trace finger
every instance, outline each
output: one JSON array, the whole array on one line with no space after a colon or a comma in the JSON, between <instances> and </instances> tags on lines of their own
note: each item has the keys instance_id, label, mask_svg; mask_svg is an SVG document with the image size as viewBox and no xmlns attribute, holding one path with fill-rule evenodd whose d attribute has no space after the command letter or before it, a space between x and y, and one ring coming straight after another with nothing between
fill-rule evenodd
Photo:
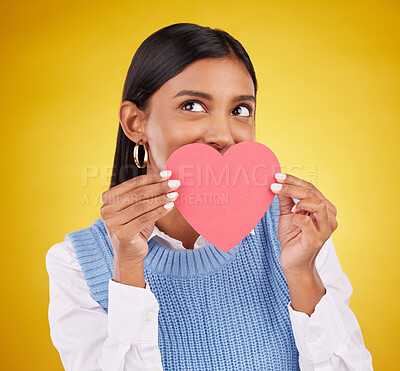
<instances>
[{"instance_id":1,"label":"finger","mask_svg":"<svg viewBox=\"0 0 400 371\"><path fill-rule=\"evenodd\" d=\"M330 234L336 230L338 226L338 223L336 218L334 214L328 208L328 218L329 222L328 222L330 229ZM306 214L311 216L310 217L312 218L313 222L317 224L316 218L315 217L313 213L307 211Z\"/></svg>"},{"instance_id":2,"label":"finger","mask_svg":"<svg viewBox=\"0 0 400 371\"><path fill-rule=\"evenodd\" d=\"M295 185L284 183L285 184L280 183L280 189L275 188L273 185L277 183L273 183L270 187L272 191L280 196L287 197L292 197L296 198L300 200L306 198L316 198L316 195L313 188L306 187L299 185Z\"/></svg>"},{"instance_id":3,"label":"finger","mask_svg":"<svg viewBox=\"0 0 400 371\"><path fill-rule=\"evenodd\" d=\"M172 179L168 179L159 183L144 185L137 188L129 192L116 196L119 200L114 200L113 208L113 212L123 210L133 204L147 199L151 199L160 195L165 194L177 189L179 185L177 181Z\"/></svg>"},{"instance_id":4,"label":"finger","mask_svg":"<svg viewBox=\"0 0 400 371\"><path fill-rule=\"evenodd\" d=\"M277 195L279 202L279 209L280 215L283 215L290 214L291 209L292 209L295 204L292 198L293 197L289 197L282 195L277 194L279 195Z\"/></svg>"},{"instance_id":5,"label":"finger","mask_svg":"<svg viewBox=\"0 0 400 371\"><path fill-rule=\"evenodd\" d=\"M169 178L171 175L167 177L162 177L159 172L153 172L153 173L141 175L130 179L109 189L102 194L102 202L103 204L107 203L107 199L112 199L112 198L125 193L142 186L150 184L158 183Z\"/></svg>"},{"instance_id":6,"label":"finger","mask_svg":"<svg viewBox=\"0 0 400 371\"><path fill-rule=\"evenodd\" d=\"M329 201L315 185L310 182L304 180L297 177L296 176L285 173L277 173L276 172L275 177L278 183L283 184L290 184L304 187L313 189L317 197L321 199L325 199L328 203L328 206L332 213L336 216L337 214L337 210L335 206Z\"/></svg>"},{"instance_id":7,"label":"finger","mask_svg":"<svg viewBox=\"0 0 400 371\"><path fill-rule=\"evenodd\" d=\"M156 197L139 201L131 205L117 213L112 214L109 219L117 225L121 226L126 224L135 219L139 218L143 215L152 211L153 210L165 205L176 200L178 196L178 192L174 191L169 193L160 195Z\"/></svg>"},{"instance_id":8,"label":"finger","mask_svg":"<svg viewBox=\"0 0 400 371\"><path fill-rule=\"evenodd\" d=\"M310 244L310 246L318 246L319 240L320 240L319 235L319 233L314 223L308 215L294 214L291 220L293 224L294 224L300 227L305 235L307 240Z\"/></svg>"},{"instance_id":9,"label":"finger","mask_svg":"<svg viewBox=\"0 0 400 371\"><path fill-rule=\"evenodd\" d=\"M279 183L284 184L289 184L298 186L302 186L306 188L313 188L314 186L313 184L297 177L286 173L277 173L276 172L275 177ZM322 194L320 196L324 197Z\"/></svg>"},{"instance_id":10,"label":"finger","mask_svg":"<svg viewBox=\"0 0 400 371\"><path fill-rule=\"evenodd\" d=\"M167 209L163 206L160 206L155 209L140 216L130 221L121 227L121 230L126 231L127 234L133 231L140 231L150 224L154 222L165 215L170 212L174 208Z\"/></svg>"},{"instance_id":11,"label":"finger","mask_svg":"<svg viewBox=\"0 0 400 371\"><path fill-rule=\"evenodd\" d=\"M281 193L280 190L283 185L281 180L279 181L282 183L274 183L270 185L270 189L275 193L276 193L279 201L279 205L280 215L284 215L289 214L295 203L291 196L284 193ZM277 174L286 176L286 174L278 173L274 175L278 178Z\"/></svg>"},{"instance_id":12,"label":"finger","mask_svg":"<svg viewBox=\"0 0 400 371\"><path fill-rule=\"evenodd\" d=\"M319 233L326 235L331 233L331 228L329 222L329 213L326 202L325 200L317 199L303 199L298 202L294 211L295 213L299 212L304 211L311 213L315 218L316 223L316 227Z\"/></svg>"}]
</instances>

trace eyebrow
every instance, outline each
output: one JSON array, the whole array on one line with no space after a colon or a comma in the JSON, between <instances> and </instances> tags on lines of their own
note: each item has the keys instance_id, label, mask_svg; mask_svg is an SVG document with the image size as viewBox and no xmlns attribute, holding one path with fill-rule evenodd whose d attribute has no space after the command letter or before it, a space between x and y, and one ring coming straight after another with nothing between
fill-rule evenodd
<instances>
[{"instance_id":1,"label":"eyebrow","mask_svg":"<svg viewBox=\"0 0 400 371\"><path fill-rule=\"evenodd\" d=\"M183 90L176 94L173 98L174 98L185 95L189 95L196 96L207 99L211 101L213 100L213 96L209 94L201 92L189 90ZM232 101L235 102L246 100L250 100L256 103L256 98L252 95L239 95L234 97Z\"/></svg>"}]
</instances>

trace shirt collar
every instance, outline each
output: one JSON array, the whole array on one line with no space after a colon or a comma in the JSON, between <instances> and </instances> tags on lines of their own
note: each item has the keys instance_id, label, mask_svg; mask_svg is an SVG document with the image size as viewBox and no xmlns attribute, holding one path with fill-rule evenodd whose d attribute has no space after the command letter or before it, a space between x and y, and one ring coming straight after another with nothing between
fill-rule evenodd
<instances>
[{"instance_id":1,"label":"shirt collar","mask_svg":"<svg viewBox=\"0 0 400 371\"><path fill-rule=\"evenodd\" d=\"M172 237L168 235L162 231L155 225L154 224L154 228L148 240L155 236L162 239L167 242L167 243L171 249L172 248L178 250L187 250L183 245L181 241ZM194 248L195 249L204 246L204 245L209 242L204 238L205 237L199 236L195 243ZM255 235L255 232L253 228L250 233L254 235Z\"/></svg>"}]
</instances>

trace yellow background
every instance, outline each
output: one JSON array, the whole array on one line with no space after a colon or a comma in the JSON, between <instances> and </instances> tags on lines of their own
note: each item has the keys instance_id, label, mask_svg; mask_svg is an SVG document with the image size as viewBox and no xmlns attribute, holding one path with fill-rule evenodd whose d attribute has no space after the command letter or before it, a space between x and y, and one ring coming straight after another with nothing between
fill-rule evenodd
<instances>
[{"instance_id":1,"label":"yellow background","mask_svg":"<svg viewBox=\"0 0 400 371\"><path fill-rule=\"evenodd\" d=\"M399 363L399 244L397 235L399 218L399 67L399 3L395 1L203 1L181 1L73 1L1 2L1 164L2 175L1 190L2 284L0 368L10 370L62 370L59 357L50 340L47 318L48 279L45 267L45 254L54 243L62 241L66 233L88 226L99 216L100 196L107 186L115 148L119 107L124 79L132 57L142 41L153 32L171 23L188 22L224 29L242 42L254 64L259 83L259 93L257 99L256 140L270 147L280 160L283 171L312 181L337 208L339 226L332 236L343 269L350 278L354 291L349 304L359 320L366 346L371 351L375 370L396 370ZM90 178L86 183L83 171L89 171Z\"/></svg>"}]
</instances>

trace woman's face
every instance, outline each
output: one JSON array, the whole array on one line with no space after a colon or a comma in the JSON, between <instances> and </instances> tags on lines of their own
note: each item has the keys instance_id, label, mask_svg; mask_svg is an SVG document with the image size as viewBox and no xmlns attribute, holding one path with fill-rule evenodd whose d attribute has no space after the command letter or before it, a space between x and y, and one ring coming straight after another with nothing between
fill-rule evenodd
<instances>
[{"instance_id":1,"label":"woman's face","mask_svg":"<svg viewBox=\"0 0 400 371\"><path fill-rule=\"evenodd\" d=\"M202 143L211 146L223 155L231 146L240 142L255 140L255 96L253 80L244 65L235 59L208 58L199 60L193 63L177 75L169 80L157 91L153 94L149 101L149 115L143 124L141 135L135 138L142 138L141 144L147 143L149 155L148 172L163 170L170 155L181 146L191 143Z\"/></svg>"}]
</instances>

